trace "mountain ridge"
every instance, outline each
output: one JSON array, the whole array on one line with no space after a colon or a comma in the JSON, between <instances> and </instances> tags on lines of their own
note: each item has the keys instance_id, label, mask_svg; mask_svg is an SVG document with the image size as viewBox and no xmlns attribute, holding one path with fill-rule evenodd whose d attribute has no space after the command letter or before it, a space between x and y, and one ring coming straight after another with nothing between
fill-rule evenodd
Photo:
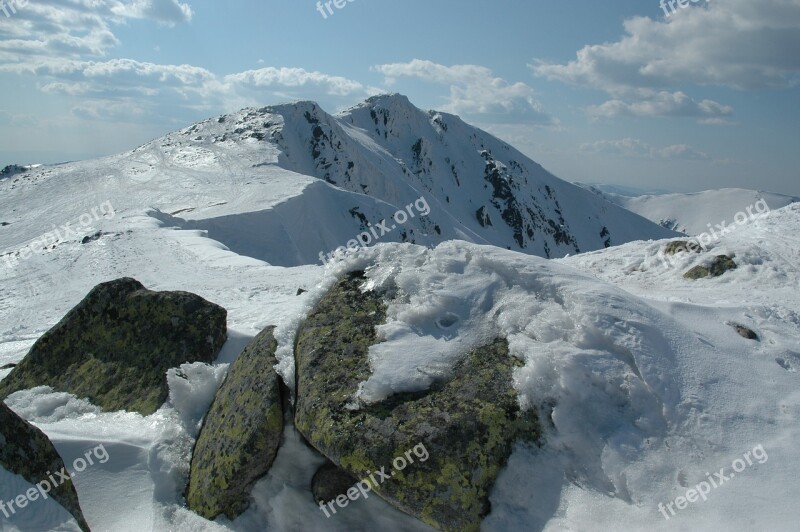
<instances>
[{"instance_id":1,"label":"mountain ridge","mask_svg":"<svg viewBox=\"0 0 800 532\"><path fill-rule=\"evenodd\" d=\"M117 210L141 211L143 205L152 208L161 222L175 227L202 231L235 252L282 266L313 264L322 255L347 243L420 199L430 205L429 213L397 224L380 241L433 245L446 240L456 239L502 247L548 258L595 250L635 240L668 238L672 233L585 190L561 180L506 143L466 123L454 115L417 109L404 95L375 96L334 116L324 111L316 102L307 101L246 109L198 122L145 144L129 152L93 160L31 169L6 182L21 197L30 192L25 184L56 177L68 188L77 184L84 193L98 194L96 205L117 196L111 188L129 189L113 202ZM74 212L53 218L53 224L75 217L74 205L63 205ZM0 235L0 250L10 243Z\"/></svg>"}]
</instances>

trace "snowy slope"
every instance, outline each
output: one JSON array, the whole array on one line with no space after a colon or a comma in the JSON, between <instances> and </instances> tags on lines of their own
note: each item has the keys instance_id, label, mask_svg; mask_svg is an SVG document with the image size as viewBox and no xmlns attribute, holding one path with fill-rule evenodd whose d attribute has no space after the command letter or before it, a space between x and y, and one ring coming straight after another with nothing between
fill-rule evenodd
<instances>
[{"instance_id":1,"label":"snowy slope","mask_svg":"<svg viewBox=\"0 0 800 532\"><path fill-rule=\"evenodd\" d=\"M767 192L734 188L710 190L695 193L681 194L668 194L629 196L610 191L603 187L584 185L603 197L666 228L692 235L709 232L709 223L713 227L723 222L732 223L736 214L741 212L746 213L748 208L763 200L770 210L779 209L793 203L800 202L800 198Z\"/></svg>"}]
</instances>

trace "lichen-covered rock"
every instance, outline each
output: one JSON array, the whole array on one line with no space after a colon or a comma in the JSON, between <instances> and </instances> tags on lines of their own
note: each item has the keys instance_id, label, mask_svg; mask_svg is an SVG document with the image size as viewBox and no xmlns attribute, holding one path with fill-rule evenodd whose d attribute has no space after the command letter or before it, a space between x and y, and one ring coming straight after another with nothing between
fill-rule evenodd
<instances>
[{"instance_id":1,"label":"lichen-covered rock","mask_svg":"<svg viewBox=\"0 0 800 532\"><path fill-rule=\"evenodd\" d=\"M65 465L55 448L44 433L18 416L0 400L0 465L8 471L18 475L34 485L40 484L46 495L56 501L75 518L83 531L90 531L83 515L73 483L70 479L57 478L60 483L57 487L49 486L49 478L56 472L61 472ZM41 499L41 492L37 491L36 497L30 505ZM34 508L25 508L29 511L38 511Z\"/></svg>"},{"instance_id":2,"label":"lichen-covered rock","mask_svg":"<svg viewBox=\"0 0 800 532\"><path fill-rule=\"evenodd\" d=\"M489 512L489 492L517 441L537 442L540 434L538 419L533 412L521 412L512 381L512 370L522 364L510 355L507 342L502 338L466 354L447 380L439 382L425 392L397 394L379 403L353 408L353 397L360 383L370 375L368 348L376 342L375 327L385 321L386 307L380 294L360 291L363 274L355 273L340 281L315 307L300 328L295 349L297 382L295 426L316 449L355 478L365 479L382 468L393 476L384 482L372 482L374 491L394 506L437 528L445 530L479 530L481 518ZM395 468L396 457L405 457L409 463L402 471Z\"/></svg>"},{"instance_id":3,"label":"lichen-covered rock","mask_svg":"<svg viewBox=\"0 0 800 532\"><path fill-rule=\"evenodd\" d=\"M165 372L170 368L193 362L212 362L226 339L226 310L196 295L185 292L156 292L147 290L135 279L123 278L98 285L56 325L38 340L27 355L0 384L0 399L13 392L44 385L85 398L107 411L124 409L146 415L153 414L169 396Z\"/></svg>"},{"instance_id":4,"label":"lichen-covered rock","mask_svg":"<svg viewBox=\"0 0 800 532\"><path fill-rule=\"evenodd\" d=\"M727 271L732 270L737 268L737 264L733 261L733 257L725 255L718 255L706 266L695 266L684 274L685 278L694 280L709 277L717 277L722 275Z\"/></svg>"},{"instance_id":5,"label":"lichen-covered rock","mask_svg":"<svg viewBox=\"0 0 800 532\"><path fill-rule=\"evenodd\" d=\"M699 253L703 250L698 243L694 242L682 240L669 242L664 249L664 254L669 255L674 255L680 252L690 252Z\"/></svg>"},{"instance_id":6,"label":"lichen-covered rock","mask_svg":"<svg viewBox=\"0 0 800 532\"><path fill-rule=\"evenodd\" d=\"M186 497L189 508L208 519L213 519L222 514L233 520L248 507L252 488L256 481L267 473L273 462L280 445L284 422L281 394L281 382L273 367L276 363L275 354L277 343L273 335L274 327L269 327L260 333L244 350L232 365L224 382L217 393L203 424L192 456L190 476Z\"/></svg>"},{"instance_id":7,"label":"lichen-covered rock","mask_svg":"<svg viewBox=\"0 0 800 532\"><path fill-rule=\"evenodd\" d=\"M311 490L316 503L325 503L334 499L340 495L344 494L359 481L331 462L325 462L316 472L312 479L312 483Z\"/></svg>"}]
</instances>

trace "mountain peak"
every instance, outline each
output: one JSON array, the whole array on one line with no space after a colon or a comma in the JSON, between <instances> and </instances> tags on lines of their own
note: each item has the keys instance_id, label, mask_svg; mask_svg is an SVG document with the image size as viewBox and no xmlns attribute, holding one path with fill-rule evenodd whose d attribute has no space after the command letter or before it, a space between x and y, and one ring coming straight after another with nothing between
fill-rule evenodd
<instances>
[{"instance_id":1,"label":"mountain peak","mask_svg":"<svg viewBox=\"0 0 800 532\"><path fill-rule=\"evenodd\" d=\"M407 96L399 93L387 93L373 96L365 100L364 104L370 106L396 107L397 106L411 107L417 109L410 101Z\"/></svg>"},{"instance_id":2,"label":"mountain peak","mask_svg":"<svg viewBox=\"0 0 800 532\"><path fill-rule=\"evenodd\" d=\"M373 114L377 112L382 112L388 115L395 115L399 114L409 116L416 114L424 114L424 111L414 105L405 95L398 93L387 93L373 96L358 104L338 114L339 117L345 117L360 114L359 111L363 112L367 111Z\"/></svg>"}]
</instances>

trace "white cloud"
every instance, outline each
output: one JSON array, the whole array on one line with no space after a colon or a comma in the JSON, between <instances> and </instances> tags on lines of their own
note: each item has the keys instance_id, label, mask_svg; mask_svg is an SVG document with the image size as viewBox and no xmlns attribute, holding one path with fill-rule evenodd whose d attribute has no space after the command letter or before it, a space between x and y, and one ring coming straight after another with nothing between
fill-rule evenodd
<instances>
[{"instance_id":1,"label":"white cloud","mask_svg":"<svg viewBox=\"0 0 800 532\"><path fill-rule=\"evenodd\" d=\"M426 60L415 59L409 62L377 65L372 69L384 75L386 84L391 85L401 78L412 78L443 85L448 85L450 90L449 101L441 110L458 114L493 114L509 116L535 123L552 125L556 121L543 110L542 106L535 98L534 90L523 82L511 83L493 75L490 69L477 65L462 65L446 66Z\"/></svg>"},{"instance_id":2,"label":"white cloud","mask_svg":"<svg viewBox=\"0 0 800 532\"><path fill-rule=\"evenodd\" d=\"M312 86L324 90L328 95L345 96L353 94L366 94L373 92L360 83L343 77L330 75L315 71L307 71L301 68L284 68L267 67L259 69L247 71L226 76L223 80L227 83L249 88L295 88Z\"/></svg>"},{"instance_id":3,"label":"white cloud","mask_svg":"<svg viewBox=\"0 0 800 532\"><path fill-rule=\"evenodd\" d=\"M800 56L796 52L800 47L800 0L728 0L701 3L679 10L668 19L654 20L647 17L635 17L624 21L625 36L615 42L586 46L577 52L576 59L564 64L539 61L530 66L537 75L545 78L603 90L615 98L588 111L595 116L616 116L622 114L653 116L703 116L704 123L727 122L718 119L732 114L730 107L708 100L696 102L681 92L666 92L689 85L714 85L738 89L785 88L795 87L800 79Z\"/></svg>"},{"instance_id":4,"label":"white cloud","mask_svg":"<svg viewBox=\"0 0 800 532\"><path fill-rule=\"evenodd\" d=\"M116 59L105 61L48 60L37 59L26 63L0 64L0 73L4 72L36 76L38 88L43 92L54 93L80 98L81 102L73 107L73 115L89 119L116 119L121 117L129 106L131 119L142 118L147 108L155 112L165 106L230 110L232 106L262 105L268 90L275 97L286 100L317 98L322 94L339 97L356 95L366 97L378 91L347 78L299 68L285 68L267 67L220 77L206 69L190 65L165 65L126 59ZM135 96L148 96L136 106L132 102Z\"/></svg>"},{"instance_id":5,"label":"white cloud","mask_svg":"<svg viewBox=\"0 0 800 532\"><path fill-rule=\"evenodd\" d=\"M581 152L588 153L611 155L634 158L662 159L677 160L692 160L697 161L709 159L708 155L685 144L679 144L658 148L652 146L638 139L626 138L618 140L606 140L583 144L579 147Z\"/></svg>"},{"instance_id":6,"label":"white cloud","mask_svg":"<svg viewBox=\"0 0 800 532\"><path fill-rule=\"evenodd\" d=\"M122 16L130 18L151 19L166 25L173 26L179 23L185 23L191 21L193 14L191 7L186 3L182 3L177 0L134 0L127 3L117 2L118 5L111 8L113 12Z\"/></svg>"},{"instance_id":7,"label":"white cloud","mask_svg":"<svg viewBox=\"0 0 800 532\"><path fill-rule=\"evenodd\" d=\"M619 99L610 100L598 106L590 106L587 110L588 114L594 118L604 117L609 118L623 115L644 116L696 117L704 119L717 119L731 115L734 111L731 107L723 105L711 100L696 101L681 91L675 92L660 91L651 93L640 93L640 99L631 103L627 103Z\"/></svg>"},{"instance_id":8,"label":"white cloud","mask_svg":"<svg viewBox=\"0 0 800 532\"><path fill-rule=\"evenodd\" d=\"M11 63L23 63L34 58L64 58L79 59L88 56L101 57L120 44L112 28L125 23L128 19L148 19L162 25L172 26L190 21L193 13L189 4L174 0L32 0L14 15L14 24L0 25L0 62Z\"/></svg>"}]
</instances>

